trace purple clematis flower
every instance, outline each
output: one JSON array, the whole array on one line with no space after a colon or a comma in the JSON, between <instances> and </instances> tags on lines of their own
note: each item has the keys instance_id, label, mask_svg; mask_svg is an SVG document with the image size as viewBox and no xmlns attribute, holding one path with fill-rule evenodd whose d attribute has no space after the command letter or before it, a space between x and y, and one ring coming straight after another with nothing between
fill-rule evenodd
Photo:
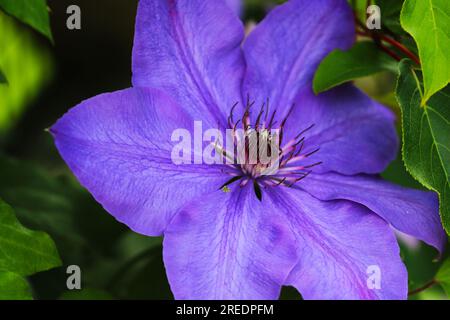
<instances>
[{"instance_id":1,"label":"purple clematis flower","mask_svg":"<svg viewBox=\"0 0 450 320\"><path fill-rule=\"evenodd\" d=\"M172 291L176 299L277 299L282 285L295 286L305 299L403 299L407 297L407 272L400 258L394 228L442 250L446 239L439 219L437 194L402 188L382 180L377 176L396 156L398 145L393 114L351 85L344 85L317 96L312 93L312 77L320 61L334 48L348 49L354 41L353 15L345 0L291 0L270 12L245 40L242 22L223 0L141 0L138 7L133 55L133 88L100 95L85 101L68 112L51 129L60 153L78 179L113 216L136 232L151 236L164 235L164 262ZM284 157L277 175L264 176L245 165L174 164L171 159L172 144L171 135L175 129L186 128L192 133L196 120L202 120L205 127L225 129L241 124L252 127L263 122L282 131ZM378 276L377 286L370 283L373 270ZM254 103L249 109L247 97ZM220 188L228 183L226 193Z\"/></svg>"}]
</instances>

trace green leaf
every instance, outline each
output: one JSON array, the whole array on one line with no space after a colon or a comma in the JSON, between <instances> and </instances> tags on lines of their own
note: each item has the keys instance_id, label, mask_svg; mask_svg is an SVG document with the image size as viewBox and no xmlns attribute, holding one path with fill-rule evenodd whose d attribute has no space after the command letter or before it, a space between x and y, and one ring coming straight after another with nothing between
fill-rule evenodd
<instances>
[{"instance_id":1,"label":"green leaf","mask_svg":"<svg viewBox=\"0 0 450 320\"><path fill-rule=\"evenodd\" d=\"M5 76L1 70L0 71L0 84L3 83L7 83L7 80Z\"/></svg>"},{"instance_id":2,"label":"green leaf","mask_svg":"<svg viewBox=\"0 0 450 320\"><path fill-rule=\"evenodd\" d=\"M401 24L404 29L413 36L417 44L419 51L419 55L422 65L424 81L424 93L421 104L424 105L432 95L447 85L450 81L450 1L446 0L406 0L401 11Z\"/></svg>"},{"instance_id":3,"label":"green leaf","mask_svg":"<svg viewBox=\"0 0 450 320\"><path fill-rule=\"evenodd\" d=\"M4 10L7 13L33 28L45 36L53 42L53 40L50 26L49 13L45 0L0 0L0 8Z\"/></svg>"},{"instance_id":4,"label":"green leaf","mask_svg":"<svg viewBox=\"0 0 450 320\"><path fill-rule=\"evenodd\" d=\"M28 282L21 276L15 273L6 271L0 271L0 300L31 300L32 298L31 291L29 287Z\"/></svg>"},{"instance_id":5,"label":"green leaf","mask_svg":"<svg viewBox=\"0 0 450 320\"><path fill-rule=\"evenodd\" d=\"M42 230L49 234L56 243L59 252L66 263L82 263L82 256L89 250L88 241L82 237L82 233L77 220L81 218L86 209L78 194L83 191L64 177L54 177L46 170L24 161L0 157L0 197L13 207L19 220L27 227L37 230ZM92 214L91 210L85 214Z\"/></svg>"},{"instance_id":6,"label":"green leaf","mask_svg":"<svg viewBox=\"0 0 450 320\"><path fill-rule=\"evenodd\" d=\"M10 271L22 276L27 276L42 271L57 267L61 265L60 259L54 243L46 233L37 231L30 230L22 226L15 216L12 208L3 202L0 202L0 271Z\"/></svg>"},{"instance_id":7,"label":"green leaf","mask_svg":"<svg viewBox=\"0 0 450 320\"><path fill-rule=\"evenodd\" d=\"M448 296L450 297L450 258L447 258L441 266L435 278L438 283L442 286Z\"/></svg>"},{"instance_id":8,"label":"green leaf","mask_svg":"<svg viewBox=\"0 0 450 320\"><path fill-rule=\"evenodd\" d=\"M69 172L58 169L49 170L25 161L21 161L0 156L0 197L13 207L19 220L28 228L44 231L50 235L55 242L62 259L67 264L76 264L82 266L84 271L87 264L92 263L93 256L104 252L108 254L112 249L113 241L127 228L120 224L99 205L85 189L81 187Z\"/></svg>"},{"instance_id":9,"label":"green leaf","mask_svg":"<svg viewBox=\"0 0 450 320\"><path fill-rule=\"evenodd\" d=\"M432 96L425 106L421 107L422 94L421 83L409 60L403 60L400 64L400 72L396 92L402 112L403 134L403 158L407 169L420 183L429 189L436 191L439 195L440 203L440 212L444 227L449 234L450 232L450 115L450 86Z\"/></svg>"},{"instance_id":10,"label":"green leaf","mask_svg":"<svg viewBox=\"0 0 450 320\"><path fill-rule=\"evenodd\" d=\"M383 71L389 70L396 72L397 63L390 56L379 50L373 42L369 41L357 42L349 51L343 51L338 49L333 51L322 61L317 70L313 82L313 89L316 94L327 90L338 85L354 79L366 76Z\"/></svg>"}]
</instances>

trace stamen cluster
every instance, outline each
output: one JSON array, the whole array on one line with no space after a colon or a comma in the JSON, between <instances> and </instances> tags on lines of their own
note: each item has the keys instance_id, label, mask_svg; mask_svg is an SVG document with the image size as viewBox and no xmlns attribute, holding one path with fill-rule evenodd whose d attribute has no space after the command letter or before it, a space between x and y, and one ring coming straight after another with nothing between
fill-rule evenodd
<instances>
[{"instance_id":1,"label":"stamen cluster","mask_svg":"<svg viewBox=\"0 0 450 320\"><path fill-rule=\"evenodd\" d=\"M305 133L314 127L313 123L284 144L283 140L285 125L294 106L290 108L288 113L279 124L275 121L276 109L269 114L269 101L263 104L260 109L253 125L251 123L251 109L255 103L248 100L242 117L235 122L233 116L237 103L232 108L228 120L228 125L232 130L233 140L235 147L238 151L236 157L234 152L230 153L222 148L217 148L221 154L233 163L228 165L231 170L226 173L233 177L220 188L226 192L230 184L240 180L239 186L243 187L252 181L257 195L260 200L262 196L261 188L272 187L281 185L290 187L310 174L313 167L322 163L318 162L310 164L300 164L306 159L319 151L319 147L307 153L302 153L305 143ZM243 148L243 152L238 152Z\"/></svg>"}]
</instances>

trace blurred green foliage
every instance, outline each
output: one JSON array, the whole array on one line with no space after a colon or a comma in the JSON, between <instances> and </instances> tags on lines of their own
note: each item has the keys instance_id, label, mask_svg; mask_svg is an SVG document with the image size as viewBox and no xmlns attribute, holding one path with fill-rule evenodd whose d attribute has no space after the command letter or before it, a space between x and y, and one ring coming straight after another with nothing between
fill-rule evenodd
<instances>
[{"instance_id":1,"label":"blurred green foliage","mask_svg":"<svg viewBox=\"0 0 450 320\"><path fill-rule=\"evenodd\" d=\"M0 11L0 66L5 76L8 81L8 85L0 85L0 136L15 124L25 109L47 83L50 79L52 74L52 63L51 56L47 48L40 44L32 32L23 28L13 19Z\"/></svg>"},{"instance_id":2,"label":"blurred green foliage","mask_svg":"<svg viewBox=\"0 0 450 320\"><path fill-rule=\"evenodd\" d=\"M398 36L404 36L405 32L400 24L400 15L401 9L403 5L404 0L376 0L376 4L381 8L382 8L381 13L381 19L382 25L386 28L392 33L396 34Z\"/></svg>"},{"instance_id":3,"label":"blurred green foliage","mask_svg":"<svg viewBox=\"0 0 450 320\"><path fill-rule=\"evenodd\" d=\"M70 291L64 292L60 298L62 300L112 300L114 299L112 295L107 292L103 290L88 288L86 288L82 290Z\"/></svg>"},{"instance_id":4,"label":"blurred green foliage","mask_svg":"<svg viewBox=\"0 0 450 320\"><path fill-rule=\"evenodd\" d=\"M108 290L110 296L116 298L171 298L162 262L161 249L161 239L142 236L132 232L119 223L102 209L88 193L66 174L52 174L46 170L29 163L0 157L0 195L16 208L17 215L26 226L45 231L54 239L65 265L79 265L83 273L83 285L90 289L87 294L92 295L99 290ZM65 286L65 270L61 269L49 273L36 275L37 283L46 282L45 286L36 285L36 296L44 298L60 298L83 297L84 293L69 293ZM149 276L155 278L149 281Z\"/></svg>"}]
</instances>

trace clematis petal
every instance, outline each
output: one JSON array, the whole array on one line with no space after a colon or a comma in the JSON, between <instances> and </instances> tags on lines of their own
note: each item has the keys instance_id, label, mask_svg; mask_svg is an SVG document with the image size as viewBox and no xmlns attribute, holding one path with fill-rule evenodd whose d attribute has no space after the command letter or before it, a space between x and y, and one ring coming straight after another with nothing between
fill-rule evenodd
<instances>
[{"instance_id":1,"label":"clematis petal","mask_svg":"<svg viewBox=\"0 0 450 320\"><path fill-rule=\"evenodd\" d=\"M246 61L248 65L243 86L243 96L248 95L259 104L264 103L268 98L273 110L277 110L278 117L282 119L294 102L296 96L305 86L311 87L314 73L319 63L328 53L337 48L344 49L349 48L355 39L352 11L345 0L292 0L273 9L266 17L250 34L243 45Z\"/></svg>"},{"instance_id":2,"label":"clematis petal","mask_svg":"<svg viewBox=\"0 0 450 320\"><path fill-rule=\"evenodd\" d=\"M163 246L164 250L164 261L171 289L176 299L277 299L282 285L296 261L295 240L289 230L283 223L275 204L268 198L260 202L256 197L252 187L248 186L241 189L238 187L229 193L220 191L198 199L179 212L166 230Z\"/></svg>"},{"instance_id":3,"label":"clematis petal","mask_svg":"<svg viewBox=\"0 0 450 320\"><path fill-rule=\"evenodd\" d=\"M401 187L382 180L381 178L367 175L347 176L331 173L326 174L311 174L299 186L315 197L324 200L344 199L353 201L364 205L384 219L396 229L402 232L415 237L435 247L442 253L446 242L446 236L439 217L439 208L437 195L433 192L427 192Z\"/></svg>"},{"instance_id":4,"label":"clematis petal","mask_svg":"<svg viewBox=\"0 0 450 320\"><path fill-rule=\"evenodd\" d=\"M378 173L383 171L391 161L395 159L398 148L398 139L394 123L394 115L386 108L371 99L351 85L345 85L335 88L316 97L310 88L303 90L296 99L297 106L290 115L285 127L285 134L287 138L293 137L304 129L312 125L314 126L304 134L305 140L304 154L318 149L320 150L307 160L311 163L322 162L322 164L314 168L314 172L324 172L333 171L348 175L360 173Z\"/></svg>"},{"instance_id":5,"label":"clematis petal","mask_svg":"<svg viewBox=\"0 0 450 320\"><path fill-rule=\"evenodd\" d=\"M292 0L272 10L249 36L244 44L244 51L248 65L243 87L243 95L249 94L252 99L262 104L268 99L272 110L276 110L275 120L279 123L288 115L284 135L286 142L313 124L314 128L305 133L305 154L320 148L320 151L310 158L308 164L323 162L313 169L318 172L336 171L345 174L368 173L379 173L394 159L398 148L398 140L395 129L393 115L385 109L351 86L346 85L317 96L312 93L312 78L319 63L330 51L337 48L344 49L350 47L354 40L353 13L345 0L321 0L317 1Z\"/></svg>"},{"instance_id":6,"label":"clematis petal","mask_svg":"<svg viewBox=\"0 0 450 320\"><path fill-rule=\"evenodd\" d=\"M294 286L299 290L304 299L405 299L407 295L407 274L406 269L401 260L398 245L393 231L387 223L365 207L348 201L321 201L300 190L289 188L283 188L272 195L283 210L296 234L299 259L298 263L291 272L285 284Z\"/></svg>"},{"instance_id":7,"label":"clematis petal","mask_svg":"<svg viewBox=\"0 0 450 320\"><path fill-rule=\"evenodd\" d=\"M169 93L183 108L191 110L194 120L202 120L216 128L218 123L223 124L232 106L237 102L241 102L240 87L245 67L245 63L240 46L244 36L243 26L238 16L222 1L186 0L140 0L138 9L133 52L133 85L139 87L148 87L160 89Z\"/></svg>"},{"instance_id":8,"label":"clematis petal","mask_svg":"<svg viewBox=\"0 0 450 320\"><path fill-rule=\"evenodd\" d=\"M243 1L245 0L225 0L226 4L230 7L237 16L239 16L242 14L243 6Z\"/></svg>"},{"instance_id":9,"label":"clematis petal","mask_svg":"<svg viewBox=\"0 0 450 320\"><path fill-rule=\"evenodd\" d=\"M148 235L160 235L176 210L193 197L219 188L226 178L216 166L174 165L171 159L172 144L171 137L173 130L180 128L192 129L193 123L190 116L162 93L154 90L146 89L128 89L121 91L100 95L85 101L68 112L51 128L59 152L77 178L92 194L115 218L129 226L134 231Z\"/></svg>"}]
</instances>

